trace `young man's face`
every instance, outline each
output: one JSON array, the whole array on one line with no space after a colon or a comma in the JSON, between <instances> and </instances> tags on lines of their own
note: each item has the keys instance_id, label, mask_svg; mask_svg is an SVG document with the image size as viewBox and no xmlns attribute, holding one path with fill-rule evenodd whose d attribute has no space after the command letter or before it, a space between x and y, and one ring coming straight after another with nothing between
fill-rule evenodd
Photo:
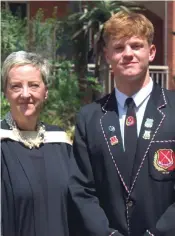
<instances>
[{"instance_id":1,"label":"young man's face","mask_svg":"<svg viewBox=\"0 0 175 236\"><path fill-rule=\"evenodd\" d=\"M153 61L153 60L155 56L156 50L154 45L149 45L146 39L143 39L139 37L134 36L128 39L124 38L119 40L114 39L110 39L106 46L105 50L105 54L107 62L111 64L116 80L125 80L129 82L130 80L143 79L144 81L146 75L148 71L149 62Z\"/></svg>"}]
</instances>

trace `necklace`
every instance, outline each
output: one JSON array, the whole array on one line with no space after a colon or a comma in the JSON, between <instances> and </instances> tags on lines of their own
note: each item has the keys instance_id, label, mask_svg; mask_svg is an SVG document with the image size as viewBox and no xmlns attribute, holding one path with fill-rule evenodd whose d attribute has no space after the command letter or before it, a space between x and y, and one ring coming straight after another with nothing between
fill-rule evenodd
<instances>
[{"instance_id":1,"label":"necklace","mask_svg":"<svg viewBox=\"0 0 175 236\"><path fill-rule=\"evenodd\" d=\"M35 147L39 148L40 144L44 142L45 129L45 125L40 122L37 123L37 131L20 131L17 127L16 122L14 121L10 112L8 112L5 117L5 119L10 128L16 137L19 142L21 142L27 147L31 149Z\"/></svg>"}]
</instances>

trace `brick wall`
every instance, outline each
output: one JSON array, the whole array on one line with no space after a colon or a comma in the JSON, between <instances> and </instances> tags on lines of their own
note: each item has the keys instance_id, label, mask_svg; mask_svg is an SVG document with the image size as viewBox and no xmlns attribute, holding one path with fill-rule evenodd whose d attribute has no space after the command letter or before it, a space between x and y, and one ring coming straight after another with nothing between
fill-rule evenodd
<instances>
[{"instance_id":1,"label":"brick wall","mask_svg":"<svg viewBox=\"0 0 175 236\"><path fill-rule=\"evenodd\" d=\"M30 13L30 17L36 16L35 15L39 8L42 8L44 10L44 14L46 18L52 17L52 14L55 6L57 6L57 16L60 18L66 15L67 15L68 7L68 1L30 1L30 10L29 8Z\"/></svg>"},{"instance_id":2,"label":"brick wall","mask_svg":"<svg viewBox=\"0 0 175 236\"><path fill-rule=\"evenodd\" d=\"M162 19L158 16L152 12L148 10L145 10L147 11L142 13L151 21L154 26L155 32L154 36L154 40L153 43L155 44L156 48L156 54L155 58L152 63L149 64L154 65L164 65L164 48L163 43L164 45L164 34L163 30L164 24Z\"/></svg>"},{"instance_id":3,"label":"brick wall","mask_svg":"<svg viewBox=\"0 0 175 236\"><path fill-rule=\"evenodd\" d=\"M175 31L175 3L174 1L170 1L169 3L168 1L168 26L167 30L168 34L168 58L167 58L169 69L169 88L171 89L175 89L175 80L173 79L175 76L175 36L173 36L172 32Z\"/></svg>"}]
</instances>

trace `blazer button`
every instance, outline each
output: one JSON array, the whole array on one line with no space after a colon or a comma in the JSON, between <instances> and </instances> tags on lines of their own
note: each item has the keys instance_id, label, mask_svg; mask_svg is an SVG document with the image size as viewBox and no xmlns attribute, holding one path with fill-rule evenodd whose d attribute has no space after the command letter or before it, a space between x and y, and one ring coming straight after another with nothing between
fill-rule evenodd
<instances>
[{"instance_id":1,"label":"blazer button","mask_svg":"<svg viewBox=\"0 0 175 236\"><path fill-rule=\"evenodd\" d=\"M127 206L130 207L134 206L133 205L133 201L131 199L128 203L127 201Z\"/></svg>"}]
</instances>

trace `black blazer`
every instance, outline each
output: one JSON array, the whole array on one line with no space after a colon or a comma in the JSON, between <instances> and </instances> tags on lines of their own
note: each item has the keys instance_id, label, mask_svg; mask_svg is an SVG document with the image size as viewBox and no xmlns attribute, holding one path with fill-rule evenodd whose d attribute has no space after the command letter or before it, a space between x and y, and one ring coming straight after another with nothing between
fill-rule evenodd
<instances>
[{"instance_id":1,"label":"black blazer","mask_svg":"<svg viewBox=\"0 0 175 236\"><path fill-rule=\"evenodd\" d=\"M148 235L175 236L175 92L169 91L162 89L155 84L147 105L140 132L136 154L134 162L129 160L127 166L124 161L125 155L123 148L118 115L116 99L114 91L110 94L99 100L83 107L77 117L76 131L73 148L75 157L72 161L72 177L70 181L70 193L79 213L81 222L83 236L103 236L114 235L135 236ZM110 140L110 136L116 136L119 142L115 145L111 145ZM153 121L152 127L148 128L146 124L149 118ZM116 130L111 133L108 126L114 126ZM131 174L131 179L128 178L130 172ZM148 135L144 135L146 130Z\"/></svg>"}]
</instances>

